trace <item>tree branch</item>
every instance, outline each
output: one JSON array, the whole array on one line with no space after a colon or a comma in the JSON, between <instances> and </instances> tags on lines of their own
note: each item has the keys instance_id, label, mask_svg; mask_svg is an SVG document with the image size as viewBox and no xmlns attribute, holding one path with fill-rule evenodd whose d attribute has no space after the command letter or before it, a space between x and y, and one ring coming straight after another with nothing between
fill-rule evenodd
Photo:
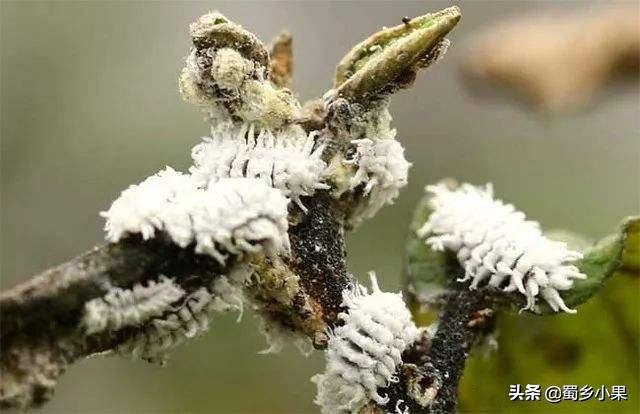
<instances>
[{"instance_id":1,"label":"tree branch","mask_svg":"<svg viewBox=\"0 0 640 414\"><path fill-rule=\"evenodd\" d=\"M344 211L328 192L318 192L313 196L303 200L308 210L305 214L300 211L292 217L295 223L290 229L291 254L278 261L271 260L253 264L257 278L246 290L258 303L260 312L266 317L291 333L303 334L310 338L315 348L322 349L326 347L328 338L326 334L328 328L334 325L341 307L342 292L353 279L347 271L344 237Z\"/></svg>"},{"instance_id":2,"label":"tree branch","mask_svg":"<svg viewBox=\"0 0 640 414\"><path fill-rule=\"evenodd\" d=\"M67 365L78 359L96 353L113 349L125 340L126 336L109 334L87 335L80 325L85 304L92 299L102 297L113 287L129 288L136 284L157 278L161 274L171 275L187 291L192 291L199 282L192 275L199 275L207 279L223 273L234 263L231 259L225 268L211 257L195 254L192 248L182 249L161 236L144 242L137 236L133 236L119 243L99 246L63 264L48 270L0 294L0 323L2 334L0 340L2 376L0 383L0 406L20 406L37 405L45 401L51 393L55 384L55 378L63 372Z\"/></svg>"},{"instance_id":3,"label":"tree branch","mask_svg":"<svg viewBox=\"0 0 640 414\"><path fill-rule=\"evenodd\" d=\"M439 324L431 345L430 364L439 375L441 384L436 397L430 407L431 413L448 413L455 412L458 398L458 385L463 373L466 360L472 347L486 328L492 328L492 319L484 315L492 313L487 307L490 301L481 290L472 291L464 287L459 291L453 293L447 298Z\"/></svg>"},{"instance_id":4,"label":"tree branch","mask_svg":"<svg viewBox=\"0 0 640 414\"><path fill-rule=\"evenodd\" d=\"M126 287L155 278L160 274L170 275L177 278L194 274L207 275L219 274L225 270L219 263L209 256L195 254L191 248L183 249L164 238L155 238L143 242L137 235L115 244L107 244L94 248L67 262L46 271L0 294L1 323L4 343L17 332L31 332L40 334L43 328L54 332L57 326L52 326L52 321L64 323L75 321L84 303L94 298L103 296L112 287Z\"/></svg>"},{"instance_id":5,"label":"tree branch","mask_svg":"<svg viewBox=\"0 0 640 414\"><path fill-rule=\"evenodd\" d=\"M351 62L328 102L314 101L301 113L297 101L289 91L281 87L289 84L291 71L290 39L281 38L274 47L274 61L270 62L264 46L254 35L217 13L208 13L191 26L193 47L181 77L181 91L184 98L202 109L213 126L224 120L257 125L277 132L286 129L289 133L300 130L317 131L319 140L316 144L326 146L322 158L332 167L324 188L301 200L308 211L290 205L288 220L291 252L273 258L250 254L241 260L250 267L251 276L245 290L272 327L310 338L316 349L327 347L327 331L336 324L338 313L342 311L342 293L354 279L347 271L344 232L394 198L394 189L371 207L373 195L366 190L366 181L352 184L357 167L347 163L354 139L369 136L378 140L393 140L385 97L399 88L409 86L417 70L436 60L445 43L444 38L461 17L457 7L442 12L417 18L416 23L383 32L384 36L374 38L375 47L366 47L367 56L360 55L357 48L344 58ZM96 248L1 294L0 303L2 331L0 405L26 407L42 403L50 396L58 376L75 360L98 352L111 351L143 330L150 321L118 330L88 335L81 324L85 303L102 297L113 287L129 288L164 275L172 278L189 295L239 265L232 255L224 266L208 256L195 254L192 246L182 249L162 236L146 241L136 237ZM441 327L432 345L427 335L407 352L408 361L415 361L416 372L423 377L433 374L433 383L442 383L443 398L452 398L460 374L447 376L444 364L451 362L461 371L466 348L457 348L449 341L473 339L473 333L462 330L462 338L452 335L470 316L477 306L470 299L454 301L446 308ZM391 387L386 391L408 394L417 377L411 374L411 363L403 364L404 388ZM373 208L360 218L362 206ZM416 364L425 359L430 349L429 362Z\"/></svg>"},{"instance_id":6,"label":"tree branch","mask_svg":"<svg viewBox=\"0 0 640 414\"><path fill-rule=\"evenodd\" d=\"M442 414L455 412L458 399L458 385L463 373L466 360L473 346L483 336L493 329L494 321L492 317L493 312L487 307L492 301L483 290L469 290L464 287L452 286L452 291L446 296L435 334L425 332L421 338L403 353L402 358L403 362L398 373L399 381L380 391L389 395L389 401L385 406L387 412L396 412L396 407L402 411L408 409L410 413L423 412Z\"/></svg>"}]
</instances>

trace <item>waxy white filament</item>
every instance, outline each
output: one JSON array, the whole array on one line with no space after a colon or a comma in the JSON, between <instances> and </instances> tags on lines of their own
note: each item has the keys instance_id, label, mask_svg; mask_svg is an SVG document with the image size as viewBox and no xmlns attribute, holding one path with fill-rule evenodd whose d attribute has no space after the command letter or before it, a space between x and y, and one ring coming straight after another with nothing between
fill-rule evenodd
<instances>
[{"instance_id":1,"label":"waxy white filament","mask_svg":"<svg viewBox=\"0 0 640 414\"><path fill-rule=\"evenodd\" d=\"M407 184L408 171L411 164L404 158L404 149L399 142L391 138L374 140L366 138L352 141L355 146L356 151L352 158L346 162L357 166L357 170L350 182L351 190L360 185L364 185L363 191L364 195L363 205L351 215L350 220L353 225L357 225L364 219L372 217L386 204L392 204L399 194L400 189Z\"/></svg>"},{"instance_id":2,"label":"waxy white filament","mask_svg":"<svg viewBox=\"0 0 640 414\"><path fill-rule=\"evenodd\" d=\"M86 303L82 322L88 334L92 334L106 330L115 331L124 327L140 325L149 319L161 315L175 302L184 296L184 290L172 280L160 275L159 282L151 280L146 285L136 284L132 289L112 288L103 297L94 299Z\"/></svg>"},{"instance_id":3,"label":"waxy white filament","mask_svg":"<svg viewBox=\"0 0 640 414\"><path fill-rule=\"evenodd\" d=\"M396 369L402 362L401 353L419 337L420 332L413 322L400 293L381 292L372 273L372 293L368 295L366 287L358 286L344 291L342 305L346 307L346 311L339 314L339 319L344 323L331 331L326 358L326 373L316 375L311 380L317 384L317 394L315 402L321 407L323 413L356 413L371 400L379 404L388 403L388 397L379 395L378 388L384 388L397 381Z\"/></svg>"},{"instance_id":4,"label":"waxy white filament","mask_svg":"<svg viewBox=\"0 0 640 414\"><path fill-rule=\"evenodd\" d=\"M209 254L224 264L228 253L237 255L263 250L270 254L289 250L287 211L288 201L279 190L270 187L260 180L241 178L223 178L205 189L199 188L192 176L180 173L168 167L137 185L132 185L115 200L109 210L101 214L107 219L105 227L108 241L115 242L129 234L140 234L144 240L155 236L156 231L166 232L177 246L186 247L194 242L196 253Z\"/></svg>"},{"instance_id":5,"label":"waxy white filament","mask_svg":"<svg viewBox=\"0 0 640 414\"><path fill-rule=\"evenodd\" d=\"M425 188L432 196L430 203L434 210L426 223L417 233L435 250L450 250L456 252L459 261L465 272L460 281L471 281L470 288L474 289L485 282L494 287L501 287L507 292L518 291L526 297L527 302L524 309L535 309L536 297L541 296L554 311L576 312L567 307L558 291L571 289L575 279L586 279L585 275L569 263L582 257L581 253L568 249L566 243L550 240L544 235L537 222L526 220L525 214L516 210L514 206L495 199L490 184L483 188L465 184L454 190L449 189L444 183Z\"/></svg>"},{"instance_id":6,"label":"waxy white filament","mask_svg":"<svg viewBox=\"0 0 640 414\"><path fill-rule=\"evenodd\" d=\"M254 178L282 191L284 195L295 201L302 210L306 210L299 197L310 196L318 189L327 189L330 187L322 182L327 172L327 166L321 157L325 145L317 144L318 133L314 132L308 135L300 135L301 130L293 128L289 129L289 133L281 132L275 134L266 129L256 131L253 124L244 124L236 128L230 123L221 123L212 129L212 136L193 148L192 153L194 164L189 170L199 186L208 187L225 178L243 177Z\"/></svg>"}]
</instances>

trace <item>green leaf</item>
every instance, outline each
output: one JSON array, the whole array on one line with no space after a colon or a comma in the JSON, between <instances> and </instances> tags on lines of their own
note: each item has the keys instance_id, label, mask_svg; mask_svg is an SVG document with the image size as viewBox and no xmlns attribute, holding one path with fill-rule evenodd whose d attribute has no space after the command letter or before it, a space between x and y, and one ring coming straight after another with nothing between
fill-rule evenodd
<instances>
[{"instance_id":1,"label":"green leaf","mask_svg":"<svg viewBox=\"0 0 640 414\"><path fill-rule=\"evenodd\" d=\"M416 232L427 220L432 211L428 202L428 197L424 197L419 203L414 213L406 246L403 276L403 284L405 288L405 295L408 299L416 319L426 319L427 315L418 316L430 308L435 309L439 298L445 293L450 282L450 275L458 274L461 270L454 255L432 250L424 241L417 236Z\"/></svg>"},{"instance_id":2,"label":"green leaf","mask_svg":"<svg viewBox=\"0 0 640 414\"><path fill-rule=\"evenodd\" d=\"M624 219L616 232L604 238L593 246L584 251L584 258L574 264L588 277L584 280L577 280L572 289L561 293L568 307L574 307L583 303L599 291L610 277L618 272L636 276L640 276L640 215ZM544 306L543 313L548 313L553 311Z\"/></svg>"},{"instance_id":3,"label":"green leaf","mask_svg":"<svg viewBox=\"0 0 640 414\"><path fill-rule=\"evenodd\" d=\"M625 239L623 243L622 262L617 271L636 277L640 277L640 216L635 216L627 219L627 221L624 225L625 229Z\"/></svg>"}]
</instances>

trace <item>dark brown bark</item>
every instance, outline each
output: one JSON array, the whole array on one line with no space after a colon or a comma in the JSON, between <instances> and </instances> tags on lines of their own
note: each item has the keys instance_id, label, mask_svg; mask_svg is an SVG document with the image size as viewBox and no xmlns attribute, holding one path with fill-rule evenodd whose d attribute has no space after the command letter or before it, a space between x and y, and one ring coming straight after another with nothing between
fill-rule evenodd
<instances>
[{"instance_id":1,"label":"dark brown bark","mask_svg":"<svg viewBox=\"0 0 640 414\"><path fill-rule=\"evenodd\" d=\"M494 323L492 312L487 306L491 302L483 290L469 290L465 287L460 290L454 290L447 296L438 323L437 330L432 338L427 333L403 353L403 362L397 374L400 381L379 392L387 393L390 398L389 403L384 407L391 412L395 412L398 401L402 401L398 407L401 411L408 407L410 413L425 413L442 414L455 412L458 399L458 386L464 370L466 360L473 346L485 334L491 331Z\"/></svg>"},{"instance_id":2,"label":"dark brown bark","mask_svg":"<svg viewBox=\"0 0 640 414\"><path fill-rule=\"evenodd\" d=\"M2 373L0 383L0 407L24 407L38 405L46 401L51 395L58 376L63 373L69 363L95 353L112 350L126 338L109 332L87 336L81 326L84 304L94 298L101 297L112 287L127 288L162 275L171 276L189 292L198 286L210 282L211 278L223 273L225 269L211 257L195 254L192 248L183 249L160 237L144 242L138 237L131 237L118 243L99 246L63 264L48 270L0 294L0 365ZM233 265L233 259L229 259L227 266Z\"/></svg>"}]
</instances>

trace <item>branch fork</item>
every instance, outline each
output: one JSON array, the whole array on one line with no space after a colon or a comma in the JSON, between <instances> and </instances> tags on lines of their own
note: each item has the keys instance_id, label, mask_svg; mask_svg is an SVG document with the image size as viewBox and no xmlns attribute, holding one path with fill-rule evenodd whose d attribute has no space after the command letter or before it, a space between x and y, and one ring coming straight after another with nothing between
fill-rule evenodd
<instances>
[{"instance_id":1,"label":"branch fork","mask_svg":"<svg viewBox=\"0 0 640 414\"><path fill-rule=\"evenodd\" d=\"M293 66L290 34L280 34L269 50L256 36L217 12L206 14L190 26L193 45L179 82L184 99L202 111L214 134L222 123L229 123L240 139L249 142L247 126L256 131L256 141L274 139L274 152L281 143L309 142L313 149L322 148L322 158L327 170L313 191L299 196L300 204L290 203L284 212L287 217L286 237L291 248L269 253L265 238L248 238L240 244L238 235L221 245L217 228L210 229L210 239L199 238L197 221L207 217L209 203L192 201L226 180L245 180L249 177L218 177L209 183L190 186L191 174L183 174L184 188L172 191L160 206L142 202L152 232L139 234L127 226L123 235L0 294L2 332L0 402L3 407L34 407L50 399L58 377L72 362L91 355L121 350L127 343L152 328L173 335L182 323L208 327L209 311L235 308L209 305L219 299L231 303L235 299L215 284L224 279L226 288L239 289L265 320L265 328L272 338L271 349L278 349L278 337L302 338L317 349L325 349L345 307L342 294L357 283L346 267L345 232L355 227L397 196L399 189L405 184L408 164L390 126L389 95L413 83L416 72L437 60L444 52L448 43L444 37L460 19L460 9L453 7L437 13L425 15L377 33L350 51L338 66L335 85L325 98L301 105L290 90ZM390 397L387 405L401 406L400 399L410 407L451 406L454 396L434 390L456 386L446 376L430 378L431 373L442 372L442 363L434 353L444 348L448 338L440 329L433 338L425 334L402 354L411 362L399 366L399 381L385 391ZM180 297L157 315L130 326L107 323L105 330L87 330L83 323L86 303L106 297L115 289L133 290L163 276L172 280ZM279 164L274 161L273 167L251 178L271 186L287 175L275 177ZM189 195L189 219L176 228L176 215L185 204L179 194ZM284 186L283 195L293 200L292 186ZM183 229L196 232L192 238L179 238ZM366 151L353 142L366 139ZM361 151L357 163L349 162L357 151ZM370 408L382 412L386 408L374 404ZM136 197L144 193L139 188L131 193ZM246 165L235 170L246 173ZM390 173L393 180L383 181ZM238 193L244 203L248 198ZM202 294L202 301L193 298Z\"/></svg>"}]
</instances>

